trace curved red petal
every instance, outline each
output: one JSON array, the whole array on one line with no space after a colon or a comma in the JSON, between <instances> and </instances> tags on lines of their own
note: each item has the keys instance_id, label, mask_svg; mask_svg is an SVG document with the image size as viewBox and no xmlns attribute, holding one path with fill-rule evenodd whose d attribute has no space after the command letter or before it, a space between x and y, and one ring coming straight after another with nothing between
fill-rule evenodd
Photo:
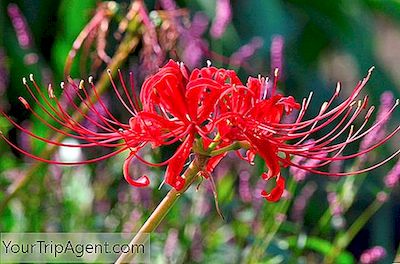
<instances>
[{"instance_id":1,"label":"curved red petal","mask_svg":"<svg viewBox=\"0 0 400 264\"><path fill-rule=\"evenodd\" d=\"M130 163L135 156L133 151L125 161L123 165L123 172L125 180L131 185L137 187L145 187L149 185L150 183L150 182L149 178L145 175L144 175L139 178L135 180L131 177L129 171Z\"/></svg>"},{"instance_id":2,"label":"curved red petal","mask_svg":"<svg viewBox=\"0 0 400 264\"><path fill-rule=\"evenodd\" d=\"M165 182L176 189L178 191L182 190L185 184L185 179L180 176L180 174L187 159L188 158L193 144L194 138L193 134L190 134L185 140L179 147L174 155L171 159L168 165L165 175Z\"/></svg>"},{"instance_id":3,"label":"curved red petal","mask_svg":"<svg viewBox=\"0 0 400 264\"><path fill-rule=\"evenodd\" d=\"M262 196L267 200L271 202L276 202L280 200L285 189L285 180L282 176L278 176L276 180L276 186L272 189L270 193L269 193L264 190L261 192L261 196Z\"/></svg>"},{"instance_id":4,"label":"curved red petal","mask_svg":"<svg viewBox=\"0 0 400 264\"><path fill-rule=\"evenodd\" d=\"M252 136L248 136L250 142L254 149L254 152L258 153L263 159L265 161L266 165L268 168L267 178L269 179L276 176L280 174L279 158L277 152L278 149L277 146L271 143L267 140L262 139Z\"/></svg>"},{"instance_id":5,"label":"curved red petal","mask_svg":"<svg viewBox=\"0 0 400 264\"><path fill-rule=\"evenodd\" d=\"M213 172L215 168L219 163L227 154L227 152L224 153L213 157L211 157L208 161L206 166L206 170L208 173L212 173Z\"/></svg>"}]
</instances>

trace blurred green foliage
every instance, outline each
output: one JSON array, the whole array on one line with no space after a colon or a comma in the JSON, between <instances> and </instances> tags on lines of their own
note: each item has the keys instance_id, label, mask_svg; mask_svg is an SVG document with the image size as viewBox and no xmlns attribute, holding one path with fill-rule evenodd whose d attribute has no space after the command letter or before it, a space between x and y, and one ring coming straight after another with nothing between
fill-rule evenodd
<instances>
[{"instance_id":1,"label":"blurred green foliage","mask_svg":"<svg viewBox=\"0 0 400 264\"><path fill-rule=\"evenodd\" d=\"M319 112L319 106L333 93L336 82L344 79L344 93L350 90L373 64L376 68L367 88L372 104L378 104L380 94L389 89L397 96L400 82L396 69L400 65L396 58L400 57L400 41L391 44L398 48L390 51L384 46L391 43L390 35L400 34L400 2L393 0L316 1L296 0L251 0L247 1L232 1L233 19L222 38L214 39L206 33L205 37L213 51L228 57L256 35L264 39L264 46L251 59L251 69L239 68L241 76L270 73L269 49L272 37L277 34L285 38L284 73L280 88L287 94L294 95L299 101L312 90L316 95L310 113ZM161 179L147 190L133 189L124 182L121 172L123 157L117 157L96 165L73 167L43 167L29 185L10 203L0 218L0 231L5 232L43 231L80 232L135 232L167 192L166 186L158 190ZM170 259L171 263L242 263L252 246L263 232L266 237L274 228L276 213L290 211L282 201L274 205L260 200L260 206L256 209L252 203L242 201L238 195L239 181L237 176L241 169L234 161L228 161L217 180L218 202L226 219L222 220L214 208L214 198L206 180L196 193L193 187L176 205L160 228L154 243L154 259L162 263L167 262L163 246L170 229L178 230L179 241ZM99 1L58 0L54 1L25 0L11 1L0 1L0 47L6 53L5 67L9 73L7 88L0 103L19 122L31 118L18 101L18 96L29 97L20 79L33 73L38 83L58 83L63 79L64 63L75 38L90 19ZM267 248L261 248L272 258L264 258L261 263L317 262L332 249L332 239L338 231L329 224L326 231L321 231L325 237L310 236L299 250L299 235L312 231L327 207L325 188L341 185L319 176L312 176L306 181L316 181L318 187L306 210L304 226L288 221L279 227L279 231ZM392 263L400 237L399 220L399 194L397 188L391 198L368 223L346 250L338 256L338 263L353 263L367 247L382 244L389 254L382 263ZM348 225L368 206L382 187L382 179L395 162L391 162L368 175L367 180L357 180L361 186L354 204L346 214ZM9 187L31 163L10 148L4 141L0 141L0 200ZM32 46L21 48L6 9L11 2L17 4L26 19L32 34ZM198 11L204 12L211 20L215 15L215 0L182 1L177 2L192 15ZM14 140L18 140L19 133L0 116L0 129ZM32 130L47 137L46 125L34 121ZM256 195L256 179L264 167L250 169L255 176L251 178L252 191ZM399 146L390 145L376 156L386 156ZM153 170L149 172L153 178L161 178L163 170ZM38 55L36 63L26 63L28 54ZM80 77L79 67L76 63L71 72L71 76ZM386 30L389 24L392 31L382 40L380 32ZM300 257L305 251L314 252L317 256ZM149 10L158 5L153 1L146 1ZM300 182L292 195L298 194L304 184ZM225 62L214 60L216 66L229 66ZM399 123L399 113L395 113L392 124ZM35 143L33 147L39 152L44 146ZM130 61L138 61L137 51ZM123 7L127 5L126 1L119 4ZM254 230L261 230L259 234L254 234ZM139 171L146 170L138 165Z\"/></svg>"}]
</instances>

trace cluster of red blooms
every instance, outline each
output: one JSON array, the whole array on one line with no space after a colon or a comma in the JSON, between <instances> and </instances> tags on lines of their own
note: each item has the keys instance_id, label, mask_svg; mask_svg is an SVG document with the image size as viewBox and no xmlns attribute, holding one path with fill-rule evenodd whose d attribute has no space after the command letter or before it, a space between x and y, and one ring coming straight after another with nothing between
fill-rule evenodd
<instances>
[{"instance_id":1,"label":"cluster of red blooms","mask_svg":"<svg viewBox=\"0 0 400 264\"><path fill-rule=\"evenodd\" d=\"M185 185L185 179L180 175L191 152L210 156L202 174L206 179L215 167L226 154L226 150L235 150L240 157L252 164L256 153L265 161L268 171L262 174L262 178L266 181L274 178L276 185L270 192L262 191L261 195L270 201L277 201L281 197L285 187L285 180L280 173L280 167L292 166L315 173L337 176L351 175L368 171L384 163L396 154L373 166L361 170L333 174L320 169L329 163L353 158L364 154L383 144L398 131L399 127L378 142L363 150L349 155L344 155L343 151L348 144L358 140L380 125L381 120L366 128L374 107L367 108L367 96L362 100L355 100L367 81L371 72L357 85L349 97L338 105L332 106L340 91L340 85L338 85L331 99L322 105L319 113L314 118L303 120L311 100L311 94L299 104L291 96L285 97L277 92L278 73L276 70L272 86L268 84L268 79L261 77L256 78L250 77L245 85L241 82L234 71L210 66L190 71L182 63L170 61L155 74L147 78L142 87L139 98L133 91L131 95L120 71L119 76L125 97L119 92L114 81L110 78L112 86L123 107L127 109L132 116L127 124L117 120L102 102L91 79L89 81L96 99L104 109L105 114L100 114L94 106L94 102L83 85L77 85L70 79L70 83L77 92L81 89L86 96L81 96L83 104L98 115L98 120L91 118L70 99L71 105L86 119L100 128L101 132L90 130L72 117L67 112L54 95L53 89L49 86L49 99L42 93L32 77L36 94L24 80L25 85L38 106L55 121L61 124L72 132L67 132L52 125L34 111L31 112L50 128L65 135L86 142L78 145L62 143L41 137L22 127L2 112L16 127L33 137L53 145L84 148L97 146L118 148L116 151L95 159L68 163L60 161L48 160L33 155L18 147L0 133L2 138L15 148L31 157L45 162L68 165L94 162L108 158L126 150L131 151L124 164L123 172L126 179L131 185L139 187L147 186L150 182L146 175L135 179L130 175L129 166L132 159L136 158L145 163L154 166L166 165L165 182L177 190L181 190ZM138 153L148 142L154 148L178 142L180 144L173 156L162 163L154 164L143 159ZM308 140L315 133L332 124L328 133L318 139ZM294 110L298 113L293 122L287 123L281 122L284 116L289 114ZM291 156L297 156L318 161L310 163L294 163ZM363 112L364 120L359 128L355 128L353 121ZM20 97L21 101L27 109L32 110L27 101ZM347 138L343 141L337 142L339 137L345 133ZM399 102L397 101L386 115L390 115ZM245 155L239 150L240 146L247 150ZM133 76L130 74L130 83L133 88ZM213 142L213 152L208 149ZM41 103L36 93L43 99Z\"/></svg>"}]
</instances>

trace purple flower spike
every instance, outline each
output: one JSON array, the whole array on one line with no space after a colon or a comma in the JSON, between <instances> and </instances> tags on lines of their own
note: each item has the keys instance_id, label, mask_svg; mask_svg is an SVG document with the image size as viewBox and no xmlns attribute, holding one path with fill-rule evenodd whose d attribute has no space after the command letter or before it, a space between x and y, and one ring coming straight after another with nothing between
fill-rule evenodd
<instances>
[{"instance_id":1,"label":"purple flower spike","mask_svg":"<svg viewBox=\"0 0 400 264\"><path fill-rule=\"evenodd\" d=\"M210 33L213 38L220 38L223 34L231 21L232 17L232 11L230 3L230 0L217 0L216 7L216 16L211 27Z\"/></svg>"},{"instance_id":2,"label":"purple flower spike","mask_svg":"<svg viewBox=\"0 0 400 264\"><path fill-rule=\"evenodd\" d=\"M204 53L204 50L207 49L207 44L202 38L202 36L206 30L209 22L207 16L200 12L197 12L194 16L190 28L183 32L183 36L181 42L183 49L183 53L182 57L186 65L191 69L199 65L199 63Z\"/></svg>"},{"instance_id":3,"label":"purple flower spike","mask_svg":"<svg viewBox=\"0 0 400 264\"><path fill-rule=\"evenodd\" d=\"M243 201L247 202L251 202L252 200L252 195L250 189L250 184L249 179L250 181L250 175L249 171L245 170L241 172L239 176L240 180L239 187L239 194Z\"/></svg>"},{"instance_id":4,"label":"purple flower spike","mask_svg":"<svg viewBox=\"0 0 400 264\"><path fill-rule=\"evenodd\" d=\"M173 0L160 0L161 7L165 10L171 11L172 10L177 10L177 6L175 1Z\"/></svg>"},{"instance_id":5,"label":"purple flower spike","mask_svg":"<svg viewBox=\"0 0 400 264\"><path fill-rule=\"evenodd\" d=\"M8 71L6 67L6 55L3 49L1 47L0 50L0 96L3 95L8 85L8 81L9 75Z\"/></svg>"},{"instance_id":6,"label":"purple flower spike","mask_svg":"<svg viewBox=\"0 0 400 264\"><path fill-rule=\"evenodd\" d=\"M298 195L294 202L292 211L291 216L292 219L297 222L302 222L304 219L304 213L310 199L316 190L317 188L316 184L314 182L310 182L302 189L300 195Z\"/></svg>"},{"instance_id":7,"label":"purple flower spike","mask_svg":"<svg viewBox=\"0 0 400 264\"><path fill-rule=\"evenodd\" d=\"M364 140L361 141L360 146L361 151L369 148L375 143L379 141L384 137L386 130L386 124L390 117L389 113L394 103L394 97L391 91L386 91L381 95L380 102L381 103L377 114L376 123L380 123L372 131L365 136ZM360 157L360 158L363 163L366 159L366 154Z\"/></svg>"},{"instance_id":8,"label":"purple flower spike","mask_svg":"<svg viewBox=\"0 0 400 264\"><path fill-rule=\"evenodd\" d=\"M283 67L283 55L284 43L284 39L282 36L278 35L273 37L270 51L271 61L271 70L273 71L276 69L278 69L282 77Z\"/></svg>"},{"instance_id":9,"label":"purple flower spike","mask_svg":"<svg viewBox=\"0 0 400 264\"><path fill-rule=\"evenodd\" d=\"M178 241L178 231L175 229L171 229L168 234L167 241L166 239L164 250L164 254L167 259L171 261L172 258L176 249Z\"/></svg>"},{"instance_id":10,"label":"purple flower spike","mask_svg":"<svg viewBox=\"0 0 400 264\"><path fill-rule=\"evenodd\" d=\"M387 188L391 188L395 187L398 183L400 179L400 159L396 164L386 176L384 179L384 183Z\"/></svg>"},{"instance_id":11,"label":"purple flower spike","mask_svg":"<svg viewBox=\"0 0 400 264\"><path fill-rule=\"evenodd\" d=\"M230 61L231 59L230 63L237 66L241 65L241 64L252 56L253 56L257 49L261 48L263 44L263 40L259 37L254 37L249 43L243 46L231 56Z\"/></svg>"},{"instance_id":12,"label":"purple flower spike","mask_svg":"<svg viewBox=\"0 0 400 264\"><path fill-rule=\"evenodd\" d=\"M27 24L26 20L22 13L16 4L9 4L8 7L8 14L10 18L15 31L16 31L17 38L18 42L21 47L21 48L26 49L31 48L32 44L32 39L29 28Z\"/></svg>"},{"instance_id":13,"label":"purple flower spike","mask_svg":"<svg viewBox=\"0 0 400 264\"><path fill-rule=\"evenodd\" d=\"M371 264L381 260L386 256L386 251L383 247L379 246L376 246L363 252L360 258L360 263L365 264Z\"/></svg>"}]
</instances>

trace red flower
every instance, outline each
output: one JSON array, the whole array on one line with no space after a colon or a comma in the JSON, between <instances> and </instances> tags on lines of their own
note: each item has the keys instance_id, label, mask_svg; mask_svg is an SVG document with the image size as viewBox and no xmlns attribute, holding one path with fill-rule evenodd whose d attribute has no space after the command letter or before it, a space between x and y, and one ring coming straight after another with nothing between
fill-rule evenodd
<instances>
[{"instance_id":1,"label":"red flower","mask_svg":"<svg viewBox=\"0 0 400 264\"><path fill-rule=\"evenodd\" d=\"M284 97L278 94L275 96L276 80L273 87L272 95L267 99L267 92L266 80L263 78L254 78L250 77L246 86L239 82L233 83L231 87L224 92L223 96L220 100L218 106L221 112L221 116L217 122L217 127L222 139L230 144L236 141L248 141L250 148L245 159L252 163L254 158L254 154L259 154L264 160L269 170L262 175L263 179L268 180L276 177L277 185L273 191L269 194L263 191L262 196L271 201L277 201L283 193L285 180L280 175L280 168L277 142L284 142L274 136L274 131L267 131L262 129L262 125L279 124L283 115L289 113L294 109L299 109L300 105L291 97Z\"/></svg>"},{"instance_id":2,"label":"red flower","mask_svg":"<svg viewBox=\"0 0 400 264\"><path fill-rule=\"evenodd\" d=\"M123 171L126 179L131 185L140 187L148 185L150 182L146 175L134 181L129 173L129 164L135 157L149 165L156 166L168 165L165 177L165 182L180 191L185 183L185 179L181 178L180 173L191 152L195 137L206 138L212 125L213 113L217 99L223 90L223 82L219 81L216 68L205 68L201 70L195 70L190 74L183 64L171 61L144 82L140 95L140 102L133 92L130 96L121 72L119 75L125 99L110 76L111 84L120 103L132 116L127 124L119 122L110 112L101 99L92 81L89 81L97 100L104 111L105 115L96 110L95 104L88 94L83 81L77 86L72 79L68 80L68 87L75 90L85 107L97 115L97 120L92 118L75 104L69 93L65 93L75 114L71 115L58 101L51 86L47 89L50 101L41 91L31 75L31 78L36 94L24 79L24 84L37 105L54 121L72 131L72 133L65 132L48 122L33 110L25 99L20 96L20 100L26 108L42 122L50 128L63 135L88 142L76 145L61 143L38 136L19 125L3 112L1 113L19 129L31 136L52 145L81 148L98 146L105 147L120 147L116 151L95 159L75 162L66 162L44 159L27 152L20 148L1 134L4 139L13 147L30 157L47 163L66 165L83 164L103 160L126 150L131 150L125 162ZM166 161L156 164L145 161L138 154L141 148L150 142L153 147L172 144L182 140L182 143L172 157ZM76 119L85 119L102 132L93 131L84 126ZM133 77L131 74L130 79L131 86L133 86ZM40 102L39 98L43 98L44 104Z\"/></svg>"},{"instance_id":3,"label":"red flower","mask_svg":"<svg viewBox=\"0 0 400 264\"><path fill-rule=\"evenodd\" d=\"M165 176L165 182L180 191L186 182L180 175L184 165L189 156L192 151L192 147L196 136L207 140L214 121L215 116L214 109L217 101L224 89L224 81L220 79L216 68L204 68L200 70L196 69L190 74L183 63L178 63L171 60L154 75L148 78L144 83L141 91L140 98L143 104L143 110L138 116L146 116L146 120L152 120L156 124L162 124L158 128L156 133L152 132L154 124L150 124L147 129L152 133L157 141L152 143L159 145L165 145L182 139L183 142L169 161Z\"/></svg>"},{"instance_id":4,"label":"red flower","mask_svg":"<svg viewBox=\"0 0 400 264\"><path fill-rule=\"evenodd\" d=\"M386 162L400 151L381 162L370 167L353 172L333 173L326 172L320 169L328 163L356 157L371 151L385 142L400 130L399 127L375 144L356 153L348 155L342 155L345 147L366 135L387 118L382 118L369 128L365 129L374 107L366 111L367 99L356 101L357 97L369 78L370 74L356 86L349 98L332 108L333 101L338 97L340 90L339 85L330 101L323 104L318 115L308 120L303 120L311 100L311 95L299 105L292 96L286 97L277 93L277 70L271 90L267 89L267 80L263 78L249 78L246 85L242 84L234 71L212 67L207 67L189 72L183 64L170 61L155 74L147 78L138 98L133 91L129 92L121 73L119 73L123 94L121 94L110 75L111 84L120 103L130 114L129 122L123 123L113 116L101 99L91 79L89 83L98 104L89 95L82 80L79 85L69 78L66 88L74 89L85 107L79 107L69 93L65 93L74 114L69 114L68 107L59 102L50 85L48 89L48 99L41 91L31 75L34 90L23 80L25 86L40 110L47 114L49 118L44 118L33 110L25 99L20 96L20 100L27 109L49 128L66 137L72 137L85 143L76 145L64 143L38 136L18 124L3 112L0 112L18 128L32 137L52 145L83 148L99 146L117 148L114 152L87 161L69 162L43 159L25 151L0 134L10 145L28 156L44 162L67 165L89 163L105 159L127 150L131 151L123 166L124 176L129 184L139 187L147 186L151 181L145 175L133 180L129 171L130 163L134 157L151 166L166 166L165 182L180 191L185 185L185 179L180 176L184 166L191 153L196 153L209 156L205 171L199 174L207 178L229 150L236 150L239 156L252 164L256 154L263 158L268 169L261 177L265 180L275 179L276 185L270 192L262 191L261 195L270 201L277 201L281 197L285 187L285 180L280 173L280 167L293 166L312 172L326 175L341 176L366 172ZM166 161L156 164L145 161L138 152L147 144L151 144L153 148L172 144L181 142L174 154ZM290 114L293 110L299 110L294 122L282 123L283 116ZM307 140L329 125L334 127L325 135L317 139ZM365 114L363 124L357 129L352 123L361 113ZM301 157L293 160L309 159L318 161L299 164L292 161L293 156ZM239 147L245 148L247 152L245 157L238 151ZM388 117L399 103L398 100L387 114ZM85 126L81 119L89 122L92 129ZM338 142L340 135L346 135L344 142ZM130 74L130 83L133 88L133 76ZM212 142L214 151L208 150Z\"/></svg>"},{"instance_id":5,"label":"red flower","mask_svg":"<svg viewBox=\"0 0 400 264\"><path fill-rule=\"evenodd\" d=\"M373 169L381 165L398 154L400 150L395 153L388 158L370 167L356 171L337 173L326 172L319 169L331 162L353 158L364 154L380 146L400 130L399 126L391 133L369 148L350 155L342 155L343 151L347 145L365 136L385 119L379 120L370 128L365 129L366 124L370 117L374 107L366 111L367 97L362 100L355 100L370 77L371 69L368 76L355 87L350 97L336 107L331 107L334 100L338 97L340 90L340 84L337 88L332 98L323 104L319 113L316 117L308 120L303 120L306 111L311 101L311 94L308 99L304 99L301 105L295 102L293 97L285 97L276 93L278 72L276 70L271 92L267 90L266 80L262 78L249 78L247 85L235 84L223 94L218 106L222 114L215 123L222 138L230 144L236 141L247 141L250 147L245 160L252 162L255 153L259 155L264 159L269 172L262 175L263 180L276 179L276 185L269 194L264 190L261 195L270 201L278 201L284 191L285 180L280 174L280 166L294 166L315 173L334 176L342 176L362 173ZM319 131L327 126L335 124L333 129L321 138L306 142L306 138L311 138ZM281 123L282 117L292 112L295 108L300 110L294 122L286 124ZM291 161L292 156L297 156L319 161L306 164L297 164ZM357 130L352 123L361 113L365 114L363 123ZM346 140L338 143L338 138L346 133ZM388 117L399 103L398 100L387 114Z\"/></svg>"}]
</instances>

